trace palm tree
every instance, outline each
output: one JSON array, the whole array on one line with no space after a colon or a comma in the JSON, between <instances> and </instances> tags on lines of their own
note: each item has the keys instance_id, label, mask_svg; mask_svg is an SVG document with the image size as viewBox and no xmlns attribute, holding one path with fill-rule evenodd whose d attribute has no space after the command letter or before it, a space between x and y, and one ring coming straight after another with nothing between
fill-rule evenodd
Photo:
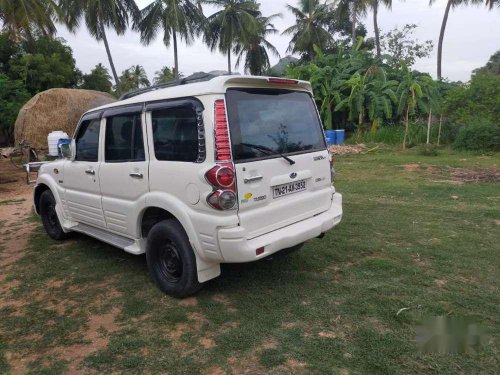
<instances>
[{"instance_id":1,"label":"palm tree","mask_svg":"<svg viewBox=\"0 0 500 375\"><path fill-rule=\"evenodd\" d=\"M378 9L380 4L384 4L387 8L391 9L392 7L392 0L372 0L373 16L374 27L375 35L375 40L377 56L378 57L380 58L381 54L380 39L380 31L378 27Z\"/></svg>"},{"instance_id":2,"label":"palm tree","mask_svg":"<svg viewBox=\"0 0 500 375\"><path fill-rule=\"evenodd\" d=\"M211 5L217 6L223 8L208 17L206 30L204 36L205 43L213 50L218 49L223 53L227 54L228 62L228 74L232 73L231 53L236 41L239 43L249 43L252 38L259 33L260 26L257 19L260 15L259 7L260 5L253 0L205 0L204 2Z\"/></svg>"},{"instance_id":3,"label":"palm tree","mask_svg":"<svg viewBox=\"0 0 500 375\"><path fill-rule=\"evenodd\" d=\"M167 48L170 47L171 42L173 42L174 52L174 74L177 79L179 75L178 46L178 37L187 44L191 44L196 34L200 31L204 21L204 17L201 8L197 6L194 1L188 0L156 0L141 11L141 16L139 21L134 24L134 28L138 29L140 33L142 43L148 45L156 38L161 29L163 32L163 42Z\"/></svg>"},{"instance_id":4,"label":"palm tree","mask_svg":"<svg viewBox=\"0 0 500 375\"><path fill-rule=\"evenodd\" d=\"M403 149L406 148L409 126L409 118L410 114L413 114L418 107L425 107L425 103L422 103L423 93L422 87L420 81L407 66L403 62L402 67L402 73L401 80L396 93L399 102L398 109L398 113L404 116L404 120L405 130L403 144Z\"/></svg>"},{"instance_id":5,"label":"palm tree","mask_svg":"<svg viewBox=\"0 0 500 375\"><path fill-rule=\"evenodd\" d=\"M314 56L314 45L323 50L331 39L331 36L327 29L330 13L330 7L324 3L322 3L318 0L299 0L299 7L295 7L287 4L287 9L291 11L296 17L296 24L286 29L281 35L291 35L292 39L287 52L300 53L306 54L312 60Z\"/></svg>"},{"instance_id":6,"label":"palm tree","mask_svg":"<svg viewBox=\"0 0 500 375\"><path fill-rule=\"evenodd\" d=\"M362 17L366 15L369 6L371 6L373 0L341 0L340 5L348 9L351 15L351 27L352 25L351 33L351 37L353 49L357 44L357 34L356 29L358 25L358 20Z\"/></svg>"},{"instance_id":7,"label":"palm tree","mask_svg":"<svg viewBox=\"0 0 500 375\"><path fill-rule=\"evenodd\" d=\"M281 14L274 14L268 17L260 16L256 18L260 26L259 32L252 36L247 42L243 41L240 43L237 41L234 52L237 56L236 66L238 67L244 58L245 63L245 71L249 71L253 75L263 75L271 66L268 51L278 57L280 56L278 51L266 38L267 35L276 34L278 31L271 22L275 18L281 17Z\"/></svg>"},{"instance_id":8,"label":"palm tree","mask_svg":"<svg viewBox=\"0 0 500 375\"><path fill-rule=\"evenodd\" d=\"M437 67L437 76L438 80L442 80L442 55L444 36L449 15L450 10L457 7L461 5L480 4L484 2L487 7L491 10L495 5L500 6L500 1L496 0L448 0L445 10L441 27L438 46ZM437 0L430 0L429 4L431 5Z\"/></svg>"},{"instance_id":9,"label":"palm tree","mask_svg":"<svg viewBox=\"0 0 500 375\"><path fill-rule=\"evenodd\" d=\"M134 0L59 0L64 16L64 21L70 30L75 30L79 25L82 17L91 35L98 41L103 41L105 46L109 62L116 85L119 86L119 80L112 57L106 33L106 28L112 28L119 35L123 34L127 30L130 17L134 20L138 19L139 15L139 10Z\"/></svg>"},{"instance_id":10,"label":"palm tree","mask_svg":"<svg viewBox=\"0 0 500 375\"><path fill-rule=\"evenodd\" d=\"M3 30L6 30L12 40L18 40L25 35L28 39L32 39L33 34L38 32L44 35L52 35L56 33L56 28L54 22L57 18L58 14L58 8L56 4L53 0L0 0L0 21Z\"/></svg>"},{"instance_id":11,"label":"palm tree","mask_svg":"<svg viewBox=\"0 0 500 375\"><path fill-rule=\"evenodd\" d=\"M175 68L172 69L167 66L162 67L160 70L155 72L155 76L153 81L155 85L171 81L175 79ZM181 74L178 75L181 76Z\"/></svg>"},{"instance_id":12,"label":"palm tree","mask_svg":"<svg viewBox=\"0 0 500 375\"><path fill-rule=\"evenodd\" d=\"M117 87L117 91L121 93L125 93L129 91L150 86L150 82L147 77L145 70L141 65L135 65L124 71L123 71L119 81L121 83Z\"/></svg>"}]
</instances>

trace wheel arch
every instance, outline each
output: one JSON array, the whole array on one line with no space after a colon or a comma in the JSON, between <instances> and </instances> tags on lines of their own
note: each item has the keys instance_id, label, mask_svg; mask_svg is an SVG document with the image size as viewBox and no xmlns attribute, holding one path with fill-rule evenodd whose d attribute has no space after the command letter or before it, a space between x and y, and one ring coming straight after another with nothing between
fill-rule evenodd
<instances>
[{"instance_id":1,"label":"wheel arch","mask_svg":"<svg viewBox=\"0 0 500 375\"><path fill-rule=\"evenodd\" d=\"M39 204L40 198L43 192L49 190L51 191L50 187L47 184L43 183L39 183L35 188L33 194L34 205L36 213L38 214L40 213L39 208L40 210Z\"/></svg>"},{"instance_id":2,"label":"wheel arch","mask_svg":"<svg viewBox=\"0 0 500 375\"><path fill-rule=\"evenodd\" d=\"M186 233L195 253L198 272L198 277L200 282L204 282L220 275L220 261L215 261L206 257L199 241L196 230L188 213L188 208L174 197L160 193L153 193L146 197L146 204L138 216L138 233L141 233L143 239L147 239L147 234L154 224L161 220L170 219L174 219L178 221Z\"/></svg>"}]
</instances>

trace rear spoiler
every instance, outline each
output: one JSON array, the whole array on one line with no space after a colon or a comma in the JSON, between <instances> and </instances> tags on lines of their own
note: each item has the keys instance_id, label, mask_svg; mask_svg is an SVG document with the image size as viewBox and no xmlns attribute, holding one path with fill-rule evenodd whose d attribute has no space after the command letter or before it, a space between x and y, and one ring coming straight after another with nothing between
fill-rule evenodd
<instances>
[{"instance_id":1,"label":"rear spoiler","mask_svg":"<svg viewBox=\"0 0 500 375\"><path fill-rule=\"evenodd\" d=\"M233 76L230 78L225 80L225 87L260 87L258 88L267 87L271 87L275 88L279 87L297 90L312 92L312 87L310 82L299 80L284 78L273 77L241 76Z\"/></svg>"}]
</instances>

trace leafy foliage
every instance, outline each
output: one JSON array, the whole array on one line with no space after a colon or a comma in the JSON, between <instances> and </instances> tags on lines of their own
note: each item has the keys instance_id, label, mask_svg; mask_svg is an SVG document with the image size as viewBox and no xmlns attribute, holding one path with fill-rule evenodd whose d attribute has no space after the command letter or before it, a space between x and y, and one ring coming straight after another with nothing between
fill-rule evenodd
<instances>
[{"instance_id":1,"label":"leafy foliage","mask_svg":"<svg viewBox=\"0 0 500 375\"><path fill-rule=\"evenodd\" d=\"M79 72L76 68L75 61L72 54L72 49L66 45L66 41L61 38L54 38L41 36L29 41L25 41L20 44L20 51L9 62L9 70L8 74L11 79L23 81L26 88L32 95L45 90L56 87L76 87L79 76Z\"/></svg>"},{"instance_id":2,"label":"leafy foliage","mask_svg":"<svg viewBox=\"0 0 500 375\"><path fill-rule=\"evenodd\" d=\"M205 3L221 8L209 17L208 16L206 29L204 33L204 41L210 47L212 51L217 49L228 56L228 71L232 72L231 58L231 54L236 42L243 44L247 44L251 43L251 38L258 34L261 27L257 19L261 14L259 10L260 5L255 0L204 0Z\"/></svg>"},{"instance_id":3,"label":"leafy foliage","mask_svg":"<svg viewBox=\"0 0 500 375\"><path fill-rule=\"evenodd\" d=\"M124 71L122 73L119 80L120 84L117 88L118 93L122 94L134 90L150 86L150 82L145 71L143 67L139 65L135 65Z\"/></svg>"},{"instance_id":4,"label":"leafy foliage","mask_svg":"<svg viewBox=\"0 0 500 375\"><path fill-rule=\"evenodd\" d=\"M296 18L296 23L285 30L282 35L291 35L292 37L288 50L290 52L304 54L308 59L312 59L314 55L314 46L324 49L331 40L331 36L327 29L331 9L328 5L317 0L299 0L299 7L295 7L287 4L287 9L293 13Z\"/></svg>"},{"instance_id":5,"label":"leafy foliage","mask_svg":"<svg viewBox=\"0 0 500 375\"><path fill-rule=\"evenodd\" d=\"M40 33L44 35L52 35L56 33L55 21L59 10L54 1L50 0L2 0L0 3L0 23L3 31L6 31L10 39L15 40L19 40L22 38L32 39L34 35Z\"/></svg>"},{"instance_id":6,"label":"leafy foliage","mask_svg":"<svg viewBox=\"0 0 500 375\"><path fill-rule=\"evenodd\" d=\"M460 128L455 144L455 147L459 149L476 150L500 151L500 122L491 123L483 119L478 119L473 123L469 124Z\"/></svg>"},{"instance_id":7,"label":"leafy foliage","mask_svg":"<svg viewBox=\"0 0 500 375\"><path fill-rule=\"evenodd\" d=\"M0 129L6 138L10 140L12 137L14 126L18 113L21 108L30 97L30 93L26 90L22 81L9 79L6 75L0 73Z\"/></svg>"},{"instance_id":8,"label":"leafy foliage","mask_svg":"<svg viewBox=\"0 0 500 375\"><path fill-rule=\"evenodd\" d=\"M238 67L244 59L244 63L245 71L249 72L253 75L262 75L271 68L268 51L279 58L279 52L265 37L269 35L276 34L278 31L271 22L282 15L278 14L275 14L268 17L265 17L261 15L256 18L259 25L259 30L253 36L249 36L246 40L237 41L234 50L238 57L237 56L236 66Z\"/></svg>"},{"instance_id":9,"label":"leafy foliage","mask_svg":"<svg viewBox=\"0 0 500 375\"><path fill-rule=\"evenodd\" d=\"M397 28L396 28L381 36L381 48L385 62L393 67L397 67L402 63L410 67L413 66L417 59L429 57L433 49L433 43L430 39L421 43L413 37L417 25L413 24L406 24L401 31Z\"/></svg>"},{"instance_id":10,"label":"leafy foliage","mask_svg":"<svg viewBox=\"0 0 500 375\"><path fill-rule=\"evenodd\" d=\"M80 86L81 89L95 90L104 92L111 93L112 88L111 77L107 68L100 63L88 74L84 74L82 77L82 83Z\"/></svg>"},{"instance_id":11,"label":"leafy foliage","mask_svg":"<svg viewBox=\"0 0 500 375\"><path fill-rule=\"evenodd\" d=\"M188 45L192 43L195 35L199 33L203 27L205 18L201 9L196 5L194 1L186 0L156 0L141 11L140 18L133 26L140 32L141 40L145 45L149 45L157 36L160 31L163 31L163 42L168 49L172 40L174 44L174 56L175 60L174 75L178 77L179 69L178 62L177 39L179 37Z\"/></svg>"},{"instance_id":12,"label":"leafy foliage","mask_svg":"<svg viewBox=\"0 0 500 375\"><path fill-rule=\"evenodd\" d=\"M500 75L500 50L496 52L496 53L492 55L486 65L473 71L473 77L474 75L483 74L489 74L487 73L493 74Z\"/></svg>"},{"instance_id":13,"label":"leafy foliage","mask_svg":"<svg viewBox=\"0 0 500 375\"><path fill-rule=\"evenodd\" d=\"M160 70L155 72L155 76L153 82L155 84L159 84L171 81L175 79L175 68L172 69L167 66L162 67ZM179 77L183 76L179 73Z\"/></svg>"},{"instance_id":14,"label":"leafy foliage","mask_svg":"<svg viewBox=\"0 0 500 375\"><path fill-rule=\"evenodd\" d=\"M469 83L454 85L449 91L446 96L444 106L444 111L449 122L461 125L474 123L476 120L481 118L490 123L499 123L500 119L500 75L488 74L475 74Z\"/></svg>"}]
</instances>

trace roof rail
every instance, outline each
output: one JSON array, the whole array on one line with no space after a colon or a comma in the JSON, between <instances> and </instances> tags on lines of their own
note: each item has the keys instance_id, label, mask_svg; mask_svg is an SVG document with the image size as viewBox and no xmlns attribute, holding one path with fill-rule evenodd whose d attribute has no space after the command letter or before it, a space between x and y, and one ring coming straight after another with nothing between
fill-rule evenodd
<instances>
[{"instance_id":1,"label":"roof rail","mask_svg":"<svg viewBox=\"0 0 500 375\"><path fill-rule=\"evenodd\" d=\"M142 94L160 89L194 83L208 81L218 76L213 74L207 73L195 73L188 77L174 80L162 83L145 88L134 90L124 94L118 99L119 101L131 98Z\"/></svg>"}]
</instances>

